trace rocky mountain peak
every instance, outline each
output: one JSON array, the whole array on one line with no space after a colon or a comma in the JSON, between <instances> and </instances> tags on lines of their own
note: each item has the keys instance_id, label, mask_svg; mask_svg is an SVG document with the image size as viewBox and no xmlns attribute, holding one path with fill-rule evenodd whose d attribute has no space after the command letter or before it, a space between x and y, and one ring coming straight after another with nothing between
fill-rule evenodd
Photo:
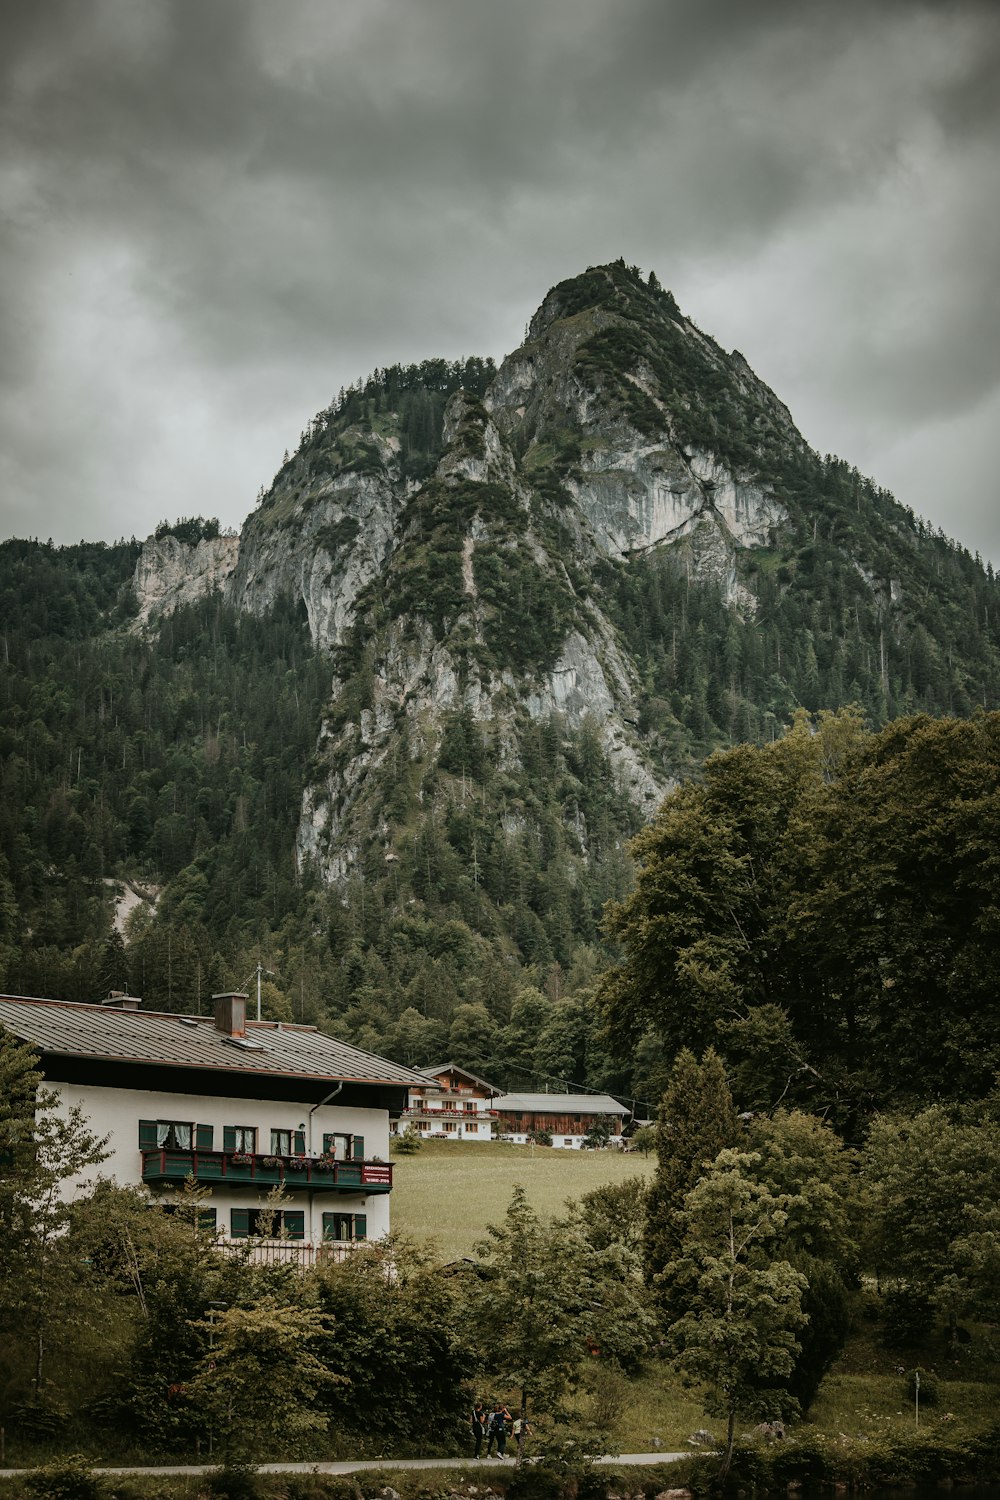
<instances>
[{"instance_id":1,"label":"rocky mountain peak","mask_svg":"<svg viewBox=\"0 0 1000 1500\"><path fill-rule=\"evenodd\" d=\"M373 838L390 842L453 795L446 768L459 763L453 737L482 746L497 774L515 782L532 762L528 747L541 726L566 748L582 737L621 799L624 819L645 817L695 753L741 736L760 736L801 704L818 709L866 697L876 718L892 700L892 632L913 659L934 660L920 635L931 584L915 519L853 470L810 452L786 408L737 351L728 353L685 316L657 280L618 260L557 284L530 321L526 340L495 369L487 360L440 361L378 371L316 416L251 517L220 581L235 609L264 616L283 598L304 609L314 645L334 660L331 695L303 808L298 850L336 880L360 865ZM155 548L136 573L148 599L171 568ZM588 846L587 817L575 807L574 838ZM419 790L407 804L392 787L401 777Z\"/></svg>"}]
</instances>

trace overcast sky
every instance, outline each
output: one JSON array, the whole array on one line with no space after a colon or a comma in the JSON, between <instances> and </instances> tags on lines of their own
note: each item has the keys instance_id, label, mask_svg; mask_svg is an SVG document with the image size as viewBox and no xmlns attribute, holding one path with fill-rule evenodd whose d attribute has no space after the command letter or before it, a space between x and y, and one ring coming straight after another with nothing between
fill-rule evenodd
<instances>
[{"instance_id":1,"label":"overcast sky","mask_svg":"<svg viewBox=\"0 0 1000 1500\"><path fill-rule=\"evenodd\" d=\"M620 255L657 275L699 325L743 354L788 405L809 442L847 458L956 539L1000 564L1000 521L994 452L1000 425L1000 7L996 0L258 0L5 0L0 11L0 269L0 534L71 540L147 535L161 519L201 513L238 528L309 418L345 384L384 363L477 353L503 357L552 283Z\"/></svg>"}]
</instances>

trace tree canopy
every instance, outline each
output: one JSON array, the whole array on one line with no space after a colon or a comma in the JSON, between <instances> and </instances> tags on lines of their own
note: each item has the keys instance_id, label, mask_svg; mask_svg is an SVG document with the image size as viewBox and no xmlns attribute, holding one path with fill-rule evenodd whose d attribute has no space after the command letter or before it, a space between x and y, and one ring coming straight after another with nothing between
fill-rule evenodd
<instances>
[{"instance_id":1,"label":"tree canopy","mask_svg":"<svg viewBox=\"0 0 1000 1500\"><path fill-rule=\"evenodd\" d=\"M659 1034L669 1049L717 1047L736 1072L749 1060L765 1060L771 1099L834 1110L842 1121L889 1101L985 1094L1000 1063L996 931L1000 916L1000 861L991 832L1000 811L1000 714L981 714L968 721L909 718L871 734L854 713L799 717L790 733L770 746L743 746L711 756L700 781L687 783L667 798L654 822L633 841L640 867L633 894L609 908L608 928L624 947L624 960L602 985L604 1012L618 1035Z\"/></svg>"}]
</instances>

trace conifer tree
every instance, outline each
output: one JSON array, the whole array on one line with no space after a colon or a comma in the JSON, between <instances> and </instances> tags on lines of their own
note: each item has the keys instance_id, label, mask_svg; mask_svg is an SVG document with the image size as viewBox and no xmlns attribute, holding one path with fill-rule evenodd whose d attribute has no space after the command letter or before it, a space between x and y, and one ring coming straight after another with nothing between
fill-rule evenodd
<instances>
[{"instance_id":1,"label":"conifer tree","mask_svg":"<svg viewBox=\"0 0 1000 1500\"><path fill-rule=\"evenodd\" d=\"M665 1267L678 1257L682 1240L684 1200L688 1192L700 1181L720 1151L737 1143L740 1128L720 1057L710 1048L699 1063L690 1049L679 1052L660 1106L657 1127L657 1169L650 1191L644 1247L645 1274L665 1312L675 1312L677 1299L671 1287L662 1280Z\"/></svg>"}]
</instances>

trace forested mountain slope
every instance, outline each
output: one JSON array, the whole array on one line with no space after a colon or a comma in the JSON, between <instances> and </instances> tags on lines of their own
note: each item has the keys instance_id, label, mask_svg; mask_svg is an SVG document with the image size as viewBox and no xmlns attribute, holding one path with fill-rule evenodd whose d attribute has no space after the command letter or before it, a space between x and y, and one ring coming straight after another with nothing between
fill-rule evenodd
<instances>
[{"instance_id":1,"label":"forested mountain slope","mask_svg":"<svg viewBox=\"0 0 1000 1500\"><path fill-rule=\"evenodd\" d=\"M125 979L150 1002L185 1008L222 984L242 984L259 957L275 976L264 992L269 1013L304 1016L411 1063L453 1058L506 1081L552 1078L633 1087L633 1051L609 1059L592 988L607 959L601 909L632 886L628 840L713 748L772 742L795 713L858 704L872 728L912 712L961 716L1000 705L997 587L991 572L842 462L812 453L779 398L680 312L671 294L620 261L554 287L502 366L478 359L387 369L339 396L311 422L235 540L196 520L165 529L144 545L58 547L19 541L0 546L0 622L3 632L0 980L8 990L90 997ZM129 877L142 896L124 947L110 936L114 882Z\"/></svg>"}]
</instances>

